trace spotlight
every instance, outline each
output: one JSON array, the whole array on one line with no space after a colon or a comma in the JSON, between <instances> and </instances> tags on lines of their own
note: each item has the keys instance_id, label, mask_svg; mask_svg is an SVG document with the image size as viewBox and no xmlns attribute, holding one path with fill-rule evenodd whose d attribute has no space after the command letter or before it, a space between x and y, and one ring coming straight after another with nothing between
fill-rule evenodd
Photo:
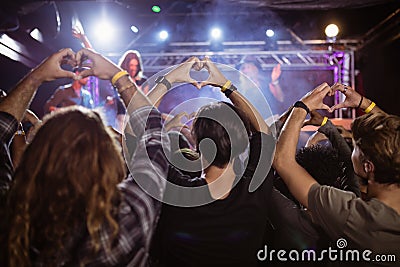
<instances>
[{"instance_id":1,"label":"spotlight","mask_svg":"<svg viewBox=\"0 0 400 267\"><path fill-rule=\"evenodd\" d=\"M43 42L43 36L41 32L38 28L34 28L30 33L30 36L34 39L40 42Z\"/></svg>"},{"instance_id":2,"label":"spotlight","mask_svg":"<svg viewBox=\"0 0 400 267\"><path fill-rule=\"evenodd\" d=\"M213 28L211 31L211 35L212 39L217 40L218 40L222 37L222 33L221 29L217 28Z\"/></svg>"},{"instance_id":3,"label":"spotlight","mask_svg":"<svg viewBox=\"0 0 400 267\"><path fill-rule=\"evenodd\" d=\"M339 29L337 25L333 24L329 24L325 29L325 33L328 38L333 38L337 36L339 32Z\"/></svg>"},{"instance_id":4,"label":"spotlight","mask_svg":"<svg viewBox=\"0 0 400 267\"><path fill-rule=\"evenodd\" d=\"M169 34L166 30L163 30L159 32L159 39L162 41L164 41L168 38Z\"/></svg>"},{"instance_id":5,"label":"spotlight","mask_svg":"<svg viewBox=\"0 0 400 267\"><path fill-rule=\"evenodd\" d=\"M275 32L271 29L267 29L266 32L266 36L270 38L274 36L275 34Z\"/></svg>"},{"instance_id":6,"label":"spotlight","mask_svg":"<svg viewBox=\"0 0 400 267\"><path fill-rule=\"evenodd\" d=\"M111 42L115 38L114 35L115 31L114 29L108 21L103 21L98 24L95 31L97 39L105 43Z\"/></svg>"},{"instance_id":7,"label":"spotlight","mask_svg":"<svg viewBox=\"0 0 400 267\"><path fill-rule=\"evenodd\" d=\"M131 31L134 33L138 33L139 31L138 27L137 27L133 25L131 27Z\"/></svg>"},{"instance_id":8,"label":"spotlight","mask_svg":"<svg viewBox=\"0 0 400 267\"><path fill-rule=\"evenodd\" d=\"M161 10L160 6L156 5L153 5L155 6L151 6L153 7L151 8L154 13L160 13L161 11Z\"/></svg>"}]
</instances>

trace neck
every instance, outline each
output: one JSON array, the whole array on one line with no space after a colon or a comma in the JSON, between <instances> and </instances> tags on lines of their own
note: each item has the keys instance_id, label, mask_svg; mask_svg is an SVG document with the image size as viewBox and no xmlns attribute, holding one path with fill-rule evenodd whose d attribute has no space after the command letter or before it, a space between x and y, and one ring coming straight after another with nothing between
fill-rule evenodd
<instances>
[{"instance_id":1,"label":"neck","mask_svg":"<svg viewBox=\"0 0 400 267\"><path fill-rule=\"evenodd\" d=\"M215 199L222 199L226 198L229 194L232 188L233 183L235 179L235 174L233 170L233 163L228 163L224 168L220 168L212 165L205 169L205 178L208 184L211 196Z\"/></svg>"},{"instance_id":2,"label":"neck","mask_svg":"<svg viewBox=\"0 0 400 267\"><path fill-rule=\"evenodd\" d=\"M392 208L393 209L400 215L400 186L396 184L392 184L388 185L384 184L380 184L374 183L374 189L375 193L373 197L374 197L386 205Z\"/></svg>"}]
</instances>

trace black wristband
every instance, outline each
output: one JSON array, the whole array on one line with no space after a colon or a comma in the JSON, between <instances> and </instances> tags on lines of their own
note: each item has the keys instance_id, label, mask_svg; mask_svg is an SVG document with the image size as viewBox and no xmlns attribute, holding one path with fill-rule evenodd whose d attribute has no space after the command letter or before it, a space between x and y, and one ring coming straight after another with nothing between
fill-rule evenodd
<instances>
[{"instance_id":1,"label":"black wristband","mask_svg":"<svg viewBox=\"0 0 400 267\"><path fill-rule=\"evenodd\" d=\"M225 96L229 98L229 97L232 92L237 90L237 89L232 83L231 86L224 91Z\"/></svg>"},{"instance_id":2,"label":"black wristband","mask_svg":"<svg viewBox=\"0 0 400 267\"><path fill-rule=\"evenodd\" d=\"M310 111L308 107L301 101L298 101L294 103L293 107L298 107L303 109L308 113L306 114L310 113Z\"/></svg>"},{"instance_id":3,"label":"black wristband","mask_svg":"<svg viewBox=\"0 0 400 267\"><path fill-rule=\"evenodd\" d=\"M357 107L357 109L360 108L363 100L363 96L362 96L360 101Z\"/></svg>"},{"instance_id":4,"label":"black wristband","mask_svg":"<svg viewBox=\"0 0 400 267\"><path fill-rule=\"evenodd\" d=\"M170 82L164 77L166 76L160 76L156 78L155 83L159 84L160 83L164 84L166 87L168 91L172 86Z\"/></svg>"}]
</instances>

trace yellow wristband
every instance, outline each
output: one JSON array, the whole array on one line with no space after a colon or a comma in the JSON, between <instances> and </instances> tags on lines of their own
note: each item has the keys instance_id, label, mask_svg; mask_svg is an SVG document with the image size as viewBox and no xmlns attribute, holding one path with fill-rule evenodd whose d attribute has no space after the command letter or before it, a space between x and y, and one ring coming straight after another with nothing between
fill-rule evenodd
<instances>
[{"instance_id":1,"label":"yellow wristband","mask_svg":"<svg viewBox=\"0 0 400 267\"><path fill-rule=\"evenodd\" d=\"M371 102L371 104L365 109L365 113L368 113L372 111L372 109L377 105L373 102Z\"/></svg>"},{"instance_id":2,"label":"yellow wristband","mask_svg":"<svg viewBox=\"0 0 400 267\"><path fill-rule=\"evenodd\" d=\"M225 92L231 85L231 81L229 80L227 80L225 84L223 86L222 85L221 92Z\"/></svg>"},{"instance_id":3,"label":"yellow wristband","mask_svg":"<svg viewBox=\"0 0 400 267\"><path fill-rule=\"evenodd\" d=\"M323 120L320 126L324 126L327 122L328 121L328 117L325 116L323 119Z\"/></svg>"},{"instance_id":4,"label":"yellow wristband","mask_svg":"<svg viewBox=\"0 0 400 267\"><path fill-rule=\"evenodd\" d=\"M130 88L134 87L136 85L133 83L129 83L131 84L128 84L122 87L117 89L119 94L120 94Z\"/></svg>"},{"instance_id":5,"label":"yellow wristband","mask_svg":"<svg viewBox=\"0 0 400 267\"><path fill-rule=\"evenodd\" d=\"M114 87L115 85L115 84L122 76L129 75L129 73L127 71L123 70L118 72L112 77L111 82Z\"/></svg>"}]
</instances>

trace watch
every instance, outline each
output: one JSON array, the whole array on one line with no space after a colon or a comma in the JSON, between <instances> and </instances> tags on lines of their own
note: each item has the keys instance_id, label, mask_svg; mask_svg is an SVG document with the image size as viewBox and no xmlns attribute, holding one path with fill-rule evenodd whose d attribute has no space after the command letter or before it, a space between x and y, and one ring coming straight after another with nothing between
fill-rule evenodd
<instances>
[{"instance_id":1,"label":"watch","mask_svg":"<svg viewBox=\"0 0 400 267\"><path fill-rule=\"evenodd\" d=\"M170 82L164 77L166 76L159 76L155 79L155 83L159 84L160 83L164 84L166 87L168 91L172 86Z\"/></svg>"}]
</instances>

